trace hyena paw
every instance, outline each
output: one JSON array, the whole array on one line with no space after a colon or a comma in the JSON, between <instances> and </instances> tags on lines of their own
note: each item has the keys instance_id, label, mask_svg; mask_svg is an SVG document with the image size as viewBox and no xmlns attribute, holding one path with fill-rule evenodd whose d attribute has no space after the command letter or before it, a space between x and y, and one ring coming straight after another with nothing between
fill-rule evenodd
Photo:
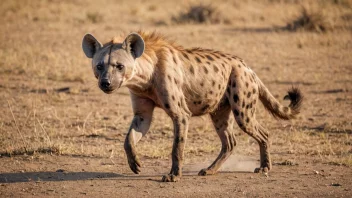
<instances>
[{"instance_id":1,"label":"hyena paw","mask_svg":"<svg viewBox=\"0 0 352 198\"><path fill-rule=\"evenodd\" d=\"M164 175L162 178L162 182L176 182L180 180L180 176L177 176L173 174L167 174L169 175Z\"/></svg>"},{"instance_id":2,"label":"hyena paw","mask_svg":"<svg viewBox=\"0 0 352 198\"><path fill-rule=\"evenodd\" d=\"M133 157L128 157L128 161L130 168L135 174L139 174L141 172L140 170L141 164L137 156Z\"/></svg>"},{"instance_id":3,"label":"hyena paw","mask_svg":"<svg viewBox=\"0 0 352 198\"><path fill-rule=\"evenodd\" d=\"M206 168L205 168L201 170L200 170L198 174L200 176L212 175L216 173L215 171L210 170Z\"/></svg>"},{"instance_id":4,"label":"hyena paw","mask_svg":"<svg viewBox=\"0 0 352 198\"><path fill-rule=\"evenodd\" d=\"M254 173L261 173L266 176L268 177L269 169L268 167L258 167L260 168L256 168L254 171Z\"/></svg>"}]
</instances>

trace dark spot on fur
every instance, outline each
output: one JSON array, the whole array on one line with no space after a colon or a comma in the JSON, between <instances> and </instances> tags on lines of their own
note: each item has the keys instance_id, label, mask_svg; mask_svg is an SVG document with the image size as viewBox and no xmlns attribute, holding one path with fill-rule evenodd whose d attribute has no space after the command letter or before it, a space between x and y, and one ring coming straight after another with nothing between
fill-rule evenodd
<instances>
[{"instance_id":1,"label":"dark spot on fur","mask_svg":"<svg viewBox=\"0 0 352 198\"><path fill-rule=\"evenodd\" d=\"M246 109L250 108L249 107L248 103L246 106Z\"/></svg>"},{"instance_id":2,"label":"dark spot on fur","mask_svg":"<svg viewBox=\"0 0 352 198\"><path fill-rule=\"evenodd\" d=\"M253 89L253 94L257 93L256 92L256 89L254 87Z\"/></svg>"},{"instance_id":3,"label":"dark spot on fur","mask_svg":"<svg viewBox=\"0 0 352 198\"><path fill-rule=\"evenodd\" d=\"M194 76L195 72L193 66L191 64L190 69L190 71Z\"/></svg>"},{"instance_id":4,"label":"dark spot on fur","mask_svg":"<svg viewBox=\"0 0 352 198\"><path fill-rule=\"evenodd\" d=\"M173 60L176 65L177 63L176 58L177 57L173 56Z\"/></svg>"},{"instance_id":5,"label":"dark spot on fur","mask_svg":"<svg viewBox=\"0 0 352 198\"><path fill-rule=\"evenodd\" d=\"M179 101L178 103L178 107L181 107L181 105Z\"/></svg>"},{"instance_id":6,"label":"dark spot on fur","mask_svg":"<svg viewBox=\"0 0 352 198\"><path fill-rule=\"evenodd\" d=\"M165 107L166 109L170 109L170 105L167 103L165 103Z\"/></svg>"},{"instance_id":7,"label":"dark spot on fur","mask_svg":"<svg viewBox=\"0 0 352 198\"><path fill-rule=\"evenodd\" d=\"M187 54L183 52L182 53L182 54L185 58L189 60L189 58Z\"/></svg>"},{"instance_id":8,"label":"dark spot on fur","mask_svg":"<svg viewBox=\"0 0 352 198\"><path fill-rule=\"evenodd\" d=\"M211 61L214 61L213 57L209 56L211 55L206 55L206 58Z\"/></svg>"},{"instance_id":9,"label":"dark spot on fur","mask_svg":"<svg viewBox=\"0 0 352 198\"><path fill-rule=\"evenodd\" d=\"M186 120L184 119L182 119L182 124L186 124Z\"/></svg>"},{"instance_id":10,"label":"dark spot on fur","mask_svg":"<svg viewBox=\"0 0 352 198\"><path fill-rule=\"evenodd\" d=\"M218 88L219 89L221 89L221 85L219 83Z\"/></svg>"},{"instance_id":11,"label":"dark spot on fur","mask_svg":"<svg viewBox=\"0 0 352 198\"><path fill-rule=\"evenodd\" d=\"M144 120L144 118L140 117L140 121L143 122Z\"/></svg>"},{"instance_id":12,"label":"dark spot on fur","mask_svg":"<svg viewBox=\"0 0 352 198\"><path fill-rule=\"evenodd\" d=\"M175 78L174 77L174 81L176 85L180 82Z\"/></svg>"},{"instance_id":13,"label":"dark spot on fur","mask_svg":"<svg viewBox=\"0 0 352 198\"><path fill-rule=\"evenodd\" d=\"M252 73L251 76L254 82L255 78L255 73Z\"/></svg>"},{"instance_id":14,"label":"dark spot on fur","mask_svg":"<svg viewBox=\"0 0 352 198\"><path fill-rule=\"evenodd\" d=\"M176 101L175 100L175 97L173 96L172 95L172 100Z\"/></svg>"},{"instance_id":15,"label":"dark spot on fur","mask_svg":"<svg viewBox=\"0 0 352 198\"><path fill-rule=\"evenodd\" d=\"M238 64L238 67L241 68L241 66L242 65Z\"/></svg>"},{"instance_id":16,"label":"dark spot on fur","mask_svg":"<svg viewBox=\"0 0 352 198\"><path fill-rule=\"evenodd\" d=\"M209 105L205 105L202 109L203 112L207 110L209 107Z\"/></svg>"},{"instance_id":17,"label":"dark spot on fur","mask_svg":"<svg viewBox=\"0 0 352 198\"><path fill-rule=\"evenodd\" d=\"M202 83L201 81L200 86L202 86L203 88L204 85L203 81Z\"/></svg>"},{"instance_id":18,"label":"dark spot on fur","mask_svg":"<svg viewBox=\"0 0 352 198\"><path fill-rule=\"evenodd\" d=\"M218 72L219 70L217 66L215 65L214 64L213 68L215 72Z\"/></svg>"},{"instance_id":19,"label":"dark spot on fur","mask_svg":"<svg viewBox=\"0 0 352 198\"><path fill-rule=\"evenodd\" d=\"M246 107L244 106L246 105L244 99L242 103L242 108Z\"/></svg>"},{"instance_id":20,"label":"dark spot on fur","mask_svg":"<svg viewBox=\"0 0 352 198\"><path fill-rule=\"evenodd\" d=\"M211 64L209 61L205 62L209 65Z\"/></svg>"},{"instance_id":21,"label":"dark spot on fur","mask_svg":"<svg viewBox=\"0 0 352 198\"><path fill-rule=\"evenodd\" d=\"M242 111L241 113L241 117L243 118L244 117L244 113Z\"/></svg>"},{"instance_id":22,"label":"dark spot on fur","mask_svg":"<svg viewBox=\"0 0 352 198\"><path fill-rule=\"evenodd\" d=\"M171 76L169 75L167 75L168 78L171 82Z\"/></svg>"},{"instance_id":23,"label":"dark spot on fur","mask_svg":"<svg viewBox=\"0 0 352 198\"><path fill-rule=\"evenodd\" d=\"M219 54L223 57L226 58L226 55L224 54Z\"/></svg>"},{"instance_id":24,"label":"dark spot on fur","mask_svg":"<svg viewBox=\"0 0 352 198\"><path fill-rule=\"evenodd\" d=\"M146 77L142 75L139 75L137 76L145 80L146 78Z\"/></svg>"},{"instance_id":25,"label":"dark spot on fur","mask_svg":"<svg viewBox=\"0 0 352 198\"><path fill-rule=\"evenodd\" d=\"M251 92L248 92L247 97L248 98L252 97L251 96Z\"/></svg>"},{"instance_id":26,"label":"dark spot on fur","mask_svg":"<svg viewBox=\"0 0 352 198\"><path fill-rule=\"evenodd\" d=\"M289 108L288 107L284 107L283 110L286 114L289 110Z\"/></svg>"},{"instance_id":27,"label":"dark spot on fur","mask_svg":"<svg viewBox=\"0 0 352 198\"><path fill-rule=\"evenodd\" d=\"M210 91L209 94L212 95L213 93L213 91Z\"/></svg>"},{"instance_id":28,"label":"dark spot on fur","mask_svg":"<svg viewBox=\"0 0 352 198\"><path fill-rule=\"evenodd\" d=\"M248 89L249 84L247 81L245 84Z\"/></svg>"},{"instance_id":29,"label":"dark spot on fur","mask_svg":"<svg viewBox=\"0 0 352 198\"><path fill-rule=\"evenodd\" d=\"M212 80L212 86L215 86L215 82L216 81Z\"/></svg>"},{"instance_id":30,"label":"dark spot on fur","mask_svg":"<svg viewBox=\"0 0 352 198\"><path fill-rule=\"evenodd\" d=\"M232 83L232 87L236 87L236 82L234 80Z\"/></svg>"},{"instance_id":31,"label":"dark spot on fur","mask_svg":"<svg viewBox=\"0 0 352 198\"><path fill-rule=\"evenodd\" d=\"M212 55L216 57L217 59L221 58L215 53L212 53Z\"/></svg>"},{"instance_id":32,"label":"dark spot on fur","mask_svg":"<svg viewBox=\"0 0 352 198\"><path fill-rule=\"evenodd\" d=\"M253 105L255 105L257 101L256 102L256 98L253 102Z\"/></svg>"},{"instance_id":33,"label":"dark spot on fur","mask_svg":"<svg viewBox=\"0 0 352 198\"><path fill-rule=\"evenodd\" d=\"M230 89L231 88L227 87L227 91L230 95Z\"/></svg>"},{"instance_id":34,"label":"dark spot on fur","mask_svg":"<svg viewBox=\"0 0 352 198\"><path fill-rule=\"evenodd\" d=\"M235 109L233 111L235 115L235 116L239 116L239 112Z\"/></svg>"},{"instance_id":35,"label":"dark spot on fur","mask_svg":"<svg viewBox=\"0 0 352 198\"><path fill-rule=\"evenodd\" d=\"M279 109L279 105L278 104L274 104L273 107L276 111L277 110Z\"/></svg>"},{"instance_id":36,"label":"dark spot on fur","mask_svg":"<svg viewBox=\"0 0 352 198\"><path fill-rule=\"evenodd\" d=\"M194 105L198 105L201 104L201 101L194 101L193 103Z\"/></svg>"},{"instance_id":37,"label":"dark spot on fur","mask_svg":"<svg viewBox=\"0 0 352 198\"><path fill-rule=\"evenodd\" d=\"M196 61L199 63L201 63L201 59L200 61L199 57L195 56Z\"/></svg>"},{"instance_id":38,"label":"dark spot on fur","mask_svg":"<svg viewBox=\"0 0 352 198\"><path fill-rule=\"evenodd\" d=\"M232 60L230 57L226 58L230 61Z\"/></svg>"},{"instance_id":39,"label":"dark spot on fur","mask_svg":"<svg viewBox=\"0 0 352 198\"><path fill-rule=\"evenodd\" d=\"M239 100L239 98L237 94L234 94L233 97L234 102L237 103Z\"/></svg>"},{"instance_id":40,"label":"dark spot on fur","mask_svg":"<svg viewBox=\"0 0 352 198\"><path fill-rule=\"evenodd\" d=\"M185 141L183 137L175 137L174 140L175 144L177 144Z\"/></svg>"},{"instance_id":41,"label":"dark spot on fur","mask_svg":"<svg viewBox=\"0 0 352 198\"><path fill-rule=\"evenodd\" d=\"M248 124L250 120L249 117L247 117L246 121Z\"/></svg>"},{"instance_id":42,"label":"dark spot on fur","mask_svg":"<svg viewBox=\"0 0 352 198\"><path fill-rule=\"evenodd\" d=\"M223 63L220 64L225 68L225 64Z\"/></svg>"},{"instance_id":43,"label":"dark spot on fur","mask_svg":"<svg viewBox=\"0 0 352 198\"><path fill-rule=\"evenodd\" d=\"M204 66L203 68L205 73L208 74L208 69Z\"/></svg>"}]
</instances>

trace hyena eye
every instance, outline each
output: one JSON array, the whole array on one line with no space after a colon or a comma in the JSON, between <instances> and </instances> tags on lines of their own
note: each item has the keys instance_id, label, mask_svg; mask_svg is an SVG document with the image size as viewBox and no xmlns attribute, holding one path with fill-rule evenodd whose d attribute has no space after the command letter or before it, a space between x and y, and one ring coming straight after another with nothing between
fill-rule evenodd
<instances>
[{"instance_id":1,"label":"hyena eye","mask_svg":"<svg viewBox=\"0 0 352 198\"><path fill-rule=\"evenodd\" d=\"M100 64L96 66L97 68L97 70L102 70L103 69L103 65Z\"/></svg>"},{"instance_id":2,"label":"hyena eye","mask_svg":"<svg viewBox=\"0 0 352 198\"><path fill-rule=\"evenodd\" d=\"M124 67L125 66L121 64L117 64L119 65L116 65L116 67L118 70L122 70Z\"/></svg>"}]
</instances>

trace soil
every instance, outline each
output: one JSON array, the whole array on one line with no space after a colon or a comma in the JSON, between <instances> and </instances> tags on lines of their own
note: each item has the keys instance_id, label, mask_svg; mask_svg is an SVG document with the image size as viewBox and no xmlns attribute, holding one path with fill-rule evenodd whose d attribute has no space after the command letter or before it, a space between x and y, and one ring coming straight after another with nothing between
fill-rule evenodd
<instances>
[{"instance_id":1,"label":"soil","mask_svg":"<svg viewBox=\"0 0 352 198\"><path fill-rule=\"evenodd\" d=\"M174 24L172 17L181 14L190 2L179 3L172 1L84 1L19 1L5 0L0 7L0 77L0 197L220 197L352 197L352 110L352 19L352 4L348 1L331 1L319 4L315 1L305 1L329 10L336 28L326 33L302 31L291 32L284 29L288 21L296 17L304 1L246 1L240 2L216 1L217 8L226 23L206 24ZM135 176L129 168L123 149L123 142L133 115L128 89L122 88L109 96L100 91L91 69L90 62L84 55L81 48L81 40L86 32L90 32L103 41L121 33L139 30L158 31L184 47L205 47L228 52L243 58L280 102L287 105L283 98L292 85L300 87L305 97L304 104L300 115L297 119L289 121L274 120L261 104L258 108L257 119L270 132L273 167L268 176L252 172L259 164L259 149L256 142L235 126L237 145L234 152L218 174L210 176L198 176L198 171L210 165L219 153L221 145L208 116L192 118L185 153L184 177L177 183L161 183L162 175L167 174L171 166L172 122L160 108L155 111L151 130L136 147L142 163L141 174Z\"/></svg>"}]
</instances>

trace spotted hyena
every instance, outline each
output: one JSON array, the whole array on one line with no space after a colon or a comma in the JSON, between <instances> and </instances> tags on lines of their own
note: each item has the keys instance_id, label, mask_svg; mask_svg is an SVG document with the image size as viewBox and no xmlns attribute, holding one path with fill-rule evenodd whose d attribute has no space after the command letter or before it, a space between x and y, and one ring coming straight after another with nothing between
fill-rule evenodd
<instances>
[{"instance_id":1,"label":"spotted hyena","mask_svg":"<svg viewBox=\"0 0 352 198\"><path fill-rule=\"evenodd\" d=\"M231 116L233 115L238 125L243 131L251 136L258 142L260 149L260 167L255 170L257 172L262 171L266 173L271 169L271 164L268 139L269 134L257 121L255 116L256 106L260 100L265 107L274 117L286 120L293 118L298 114L302 101L302 96L298 88L291 88L285 98L291 101L288 107L282 106L269 91L253 71L239 57L210 49L196 48L186 49L173 43L156 33L148 33L142 32L132 33L122 38L115 38L103 45L90 34L84 36L82 44L83 51L87 57L92 59L92 67L100 88L104 93L111 93L124 85L129 89L133 107L134 117L126 137L124 147L131 170L138 175L140 171L140 162L137 156L136 145L141 138L148 132L152 119L154 107L162 108L172 119L174 127L174 137L172 153L172 165L170 173L162 177L162 181L177 181L182 175L184 152L190 117L209 114L222 144L222 148L218 157L209 167L201 170L198 175L208 175L215 174L220 167L231 154L236 144L235 136L230 127Z\"/></svg>"}]
</instances>

